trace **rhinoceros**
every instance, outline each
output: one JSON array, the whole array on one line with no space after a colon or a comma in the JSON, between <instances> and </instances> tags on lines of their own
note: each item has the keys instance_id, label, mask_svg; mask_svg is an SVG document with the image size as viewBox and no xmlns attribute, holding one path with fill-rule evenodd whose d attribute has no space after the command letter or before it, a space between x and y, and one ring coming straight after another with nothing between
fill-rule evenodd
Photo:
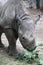
<instances>
[{"instance_id":1,"label":"rhinoceros","mask_svg":"<svg viewBox=\"0 0 43 65\"><path fill-rule=\"evenodd\" d=\"M0 48L2 46L1 39L1 34L4 32L9 42L9 44L8 51L9 55L14 55L16 52L16 41L19 37L19 39L23 47L29 51L33 51L36 47L35 42L35 26L37 22L40 18L40 15L38 15L33 21L32 19L26 10L25 6L23 5L23 1L21 0L8 0L3 6L1 11L0 18Z\"/></svg>"}]
</instances>

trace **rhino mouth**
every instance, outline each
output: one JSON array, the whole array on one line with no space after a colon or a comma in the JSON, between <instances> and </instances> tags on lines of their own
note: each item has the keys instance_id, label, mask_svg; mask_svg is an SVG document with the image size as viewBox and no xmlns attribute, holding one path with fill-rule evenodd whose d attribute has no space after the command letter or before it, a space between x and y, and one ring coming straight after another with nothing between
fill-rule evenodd
<instances>
[{"instance_id":1,"label":"rhino mouth","mask_svg":"<svg viewBox=\"0 0 43 65\"><path fill-rule=\"evenodd\" d=\"M34 40L30 42L27 41L22 39L22 41L20 38L20 41L22 45L24 48L25 49L26 49L31 52L35 50L36 49L35 40Z\"/></svg>"}]
</instances>

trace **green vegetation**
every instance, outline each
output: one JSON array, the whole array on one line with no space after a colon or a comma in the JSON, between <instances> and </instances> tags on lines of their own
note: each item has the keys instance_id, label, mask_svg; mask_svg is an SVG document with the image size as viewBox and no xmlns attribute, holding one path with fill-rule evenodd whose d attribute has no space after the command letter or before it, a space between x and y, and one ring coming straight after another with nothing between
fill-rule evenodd
<instances>
[{"instance_id":1,"label":"green vegetation","mask_svg":"<svg viewBox=\"0 0 43 65\"><path fill-rule=\"evenodd\" d=\"M13 57L11 57L6 54L0 54L0 65L43 65L43 57L39 57L38 53L40 52L38 51L36 51L30 52L26 50L23 50L25 51L21 54L18 54L18 57L16 59ZM39 46L43 46L43 44L39 44L41 45L37 45Z\"/></svg>"},{"instance_id":2,"label":"green vegetation","mask_svg":"<svg viewBox=\"0 0 43 65\"><path fill-rule=\"evenodd\" d=\"M24 54L19 54L17 59L20 60L25 60L28 64L32 64L37 63L37 65L43 65L43 57L41 58L38 56L39 54L38 55L39 51L36 51L30 52L26 50L22 53ZM39 46L43 46L43 44L39 44L41 45L37 45Z\"/></svg>"}]
</instances>

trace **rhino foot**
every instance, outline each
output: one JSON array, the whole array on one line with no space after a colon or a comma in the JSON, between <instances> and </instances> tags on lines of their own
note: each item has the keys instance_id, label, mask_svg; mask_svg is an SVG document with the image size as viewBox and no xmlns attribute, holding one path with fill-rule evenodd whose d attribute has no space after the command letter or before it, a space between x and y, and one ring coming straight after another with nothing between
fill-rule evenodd
<instances>
[{"instance_id":1,"label":"rhino foot","mask_svg":"<svg viewBox=\"0 0 43 65\"><path fill-rule=\"evenodd\" d=\"M12 48L8 47L7 52L9 55L10 56L14 56L18 54L17 50L14 48Z\"/></svg>"}]
</instances>

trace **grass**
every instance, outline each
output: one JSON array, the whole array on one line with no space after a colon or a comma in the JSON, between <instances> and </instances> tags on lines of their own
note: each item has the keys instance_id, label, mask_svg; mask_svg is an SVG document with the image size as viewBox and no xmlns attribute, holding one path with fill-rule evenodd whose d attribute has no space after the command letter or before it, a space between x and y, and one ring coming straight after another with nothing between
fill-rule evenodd
<instances>
[{"instance_id":1,"label":"grass","mask_svg":"<svg viewBox=\"0 0 43 65\"><path fill-rule=\"evenodd\" d=\"M14 55L13 57L8 56L8 54L5 54L7 53L3 50L0 50L0 65L39 65L43 65L43 54L41 57L40 55L40 60L38 56L37 58L35 58L36 56L35 57L36 53L32 53L31 51L31 53L27 51L25 51L25 57L27 57L23 59L23 55L21 55L23 54L19 55L18 59L15 59ZM43 46L42 44L39 46ZM31 59L32 56L32 61ZM39 61L40 61L40 62L39 63ZM40 63L41 63L42 64L40 64Z\"/></svg>"},{"instance_id":2,"label":"grass","mask_svg":"<svg viewBox=\"0 0 43 65\"><path fill-rule=\"evenodd\" d=\"M14 58L10 57L6 55L1 55L0 53L0 65L28 65L25 61L21 61L17 60Z\"/></svg>"},{"instance_id":3,"label":"grass","mask_svg":"<svg viewBox=\"0 0 43 65\"><path fill-rule=\"evenodd\" d=\"M13 57L11 57L6 54L0 54L0 65L31 65L31 64L28 63L24 60L17 60ZM34 62L32 65L38 65L37 62Z\"/></svg>"},{"instance_id":4,"label":"grass","mask_svg":"<svg viewBox=\"0 0 43 65\"><path fill-rule=\"evenodd\" d=\"M1 55L0 53L0 65L31 65L22 60L17 60L14 58L10 57L6 55ZM35 63L36 65L38 64L36 63ZM33 63L33 65L34 65L34 64Z\"/></svg>"}]
</instances>

